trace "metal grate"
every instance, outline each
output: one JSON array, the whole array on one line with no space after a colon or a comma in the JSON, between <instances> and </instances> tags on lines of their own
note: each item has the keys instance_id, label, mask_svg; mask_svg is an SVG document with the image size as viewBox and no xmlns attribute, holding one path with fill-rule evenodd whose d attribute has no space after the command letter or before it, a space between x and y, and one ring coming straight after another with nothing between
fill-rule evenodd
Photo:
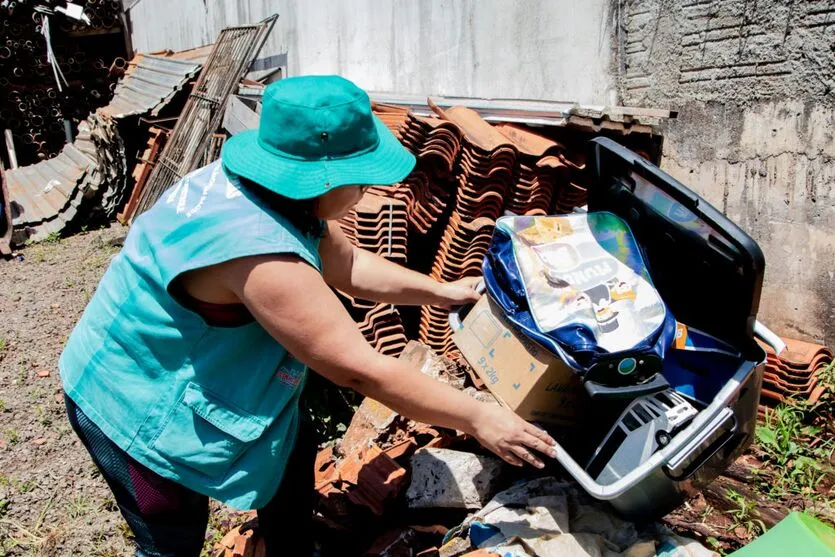
<instances>
[{"instance_id":1,"label":"metal grate","mask_svg":"<svg viewBox=\"0 0 835 557\"><path fill-rule=\"evenodd\" d=\"M228 98L235 86L245 74L266 40L273 27L278 16L274 15L257 24L231 27L222 30L193 90L190 95L169 139L142 192L134 218L151 207L166 189L183 177L204 161L212 139L221 122Z\"/></svg>"}]
</instances>

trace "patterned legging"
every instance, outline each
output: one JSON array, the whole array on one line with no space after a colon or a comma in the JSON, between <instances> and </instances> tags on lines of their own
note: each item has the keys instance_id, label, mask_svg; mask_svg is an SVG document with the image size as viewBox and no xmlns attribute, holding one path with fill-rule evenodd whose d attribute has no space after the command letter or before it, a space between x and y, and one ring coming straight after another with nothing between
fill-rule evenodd
<instances>
[{"instance_id":1,"label":"patterned legging","mask_svg":"<svg viewBox=\"0 0 835 557\"><path fill-rule=\"evenodd\" d=\"M208 498L177 483L162 477L136 461L109 439L69 397L64 395L69 421L112 491L119 509L134 534L137 547L136 557L199 557L205 539L208 520ZM312 501L314 479L315 443L310 425L303 420L296 443L285 472L285 479L272 500L263 508L258 510L259 529L264 537L268 556L281 555L305 556L313 554Z\"/></svg>"}]
</instances>

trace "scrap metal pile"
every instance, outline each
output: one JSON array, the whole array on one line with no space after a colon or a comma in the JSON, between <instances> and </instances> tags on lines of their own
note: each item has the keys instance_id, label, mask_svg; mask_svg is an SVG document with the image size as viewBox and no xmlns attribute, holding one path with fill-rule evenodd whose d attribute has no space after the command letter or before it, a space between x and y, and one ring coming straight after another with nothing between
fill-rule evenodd
<instances>
[{"instance_id":1,"label":"scrap metal pile","mask_svg":"<svg viewBox=\"0 0 835 557\"><path fill-rule=\"evenodd\" d=\"M116 77L122 74L126 66L125 58L109 58L103 53L125 53L120 26L121 2L117 0L92 0L76 3L82 6L90 23L83 23L59 13L52 17L33 9L33 2L0 1L0 91L0 120L3 128L10 130L20 163L24 164L58 154L65 142L65 120L74 121L84 120L91 109L104 105L112 93ZM46 9L51 2L40 2ZM53 70L52 56L57 67Z\"/></svg>"},{"instance_id":2,"label":"scrap metal pile","mask_svg":"<svg viewBox=\"0 0 835 557\"><path fill-rule=\"evenodd\" d=\"M214 46L176 54L168 52L136 56L126 67L125 76L114 88L109 104L97 109L78 125L78 134L53 158L5 172L4 180L9 193L2 206L9 211L15 233L7 240L15 244L42 240L53 234L62 234L93 222L106 222L119 215L124 223L150 206L162 190L194 168L218 158L223 136L217 133L222 110L229 92L246 73L275 21L273 16L260 23L223 30ZM145 127L141 117L157 117L190 85L191 93L179 117L164 120L177 122L173 130L166 129L162 123L151 126L146 150L136 145L138 160L134 161L126 146ZM128 185L127 174L135 179ZM191 81L199 74L197 84Z\"/></svg>"},{"instance_id":3,"label":"scrap metal pile","mask_svg":"<svg viewBox=\"0 0 835 557\"><path fill-rule=\"evenodd\" d=\"M9 194L9 206L15 234L12 238L15 244L42 240L51 234L59 234L77 225L95 220L97 216L109 221L124 204L129 190L127 178L130 164L122 137L129 134L136 121L125 122L121 131L118 124L131 116L158 113L202 66L197 62L148 55L140 56L131 62L128 73L119 83L110 104L96 110L80 123L74 141L65 145L57 156L38 163L6 171L5 178Z\"/></svg>"},{"instance_id":4,"label":"scrap metal pile","mask_svg":"<svg viewBox=\"0 0 835 557\"><path fill-rule=\"evenodd\" d=\"M59 155L37 164L8 171L5 176L7 181L13 223L16 231L26 239L41 240L52 234L60 233L78 217L88 218L95 207L102 209L107 217L112 216L118 203L126 181L126 168L124 147L113 120L105 115L91 114L86 120L80 123L75 141L65 146Z\"/></svg>"}]
</instances>

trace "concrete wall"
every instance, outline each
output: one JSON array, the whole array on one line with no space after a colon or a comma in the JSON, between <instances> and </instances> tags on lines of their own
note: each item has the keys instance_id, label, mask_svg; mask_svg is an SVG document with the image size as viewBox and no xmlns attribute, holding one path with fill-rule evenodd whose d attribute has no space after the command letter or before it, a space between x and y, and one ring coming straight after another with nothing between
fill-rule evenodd
<instances>
[{"instance_id":1,"label":"concrete wall","mask_svg":"<svg viewBox=\"0 0 835 557\"><path fill-rule=\"evenodd\" d=\"M625 6L619 40L620 88L625 104L670 107L680 110L678 119L666 125L663 167L724 211L758 241L766 254L766 278L760 313L762 320L780 333L835 344L835 92L835 1L753 0L629 0Z\"/></svg>"},{"instance_id":2,"label":"concrete wall","mask_svg":"<svg viewBox=\"0 0 835 557\"><path fill-rule=\"evenodd\" d=\"M368 90L417 94L568 100L586 103L613 104L616 99L612 40L616 13L608 0L357 0L141 0L130 12L134 49L145 52L168 48L179 50L210 43L224 26L256 21L276 12L281 16L262 54L285 60L289 75L335 73L342 74Z\"/></svg>"}]
</instances>

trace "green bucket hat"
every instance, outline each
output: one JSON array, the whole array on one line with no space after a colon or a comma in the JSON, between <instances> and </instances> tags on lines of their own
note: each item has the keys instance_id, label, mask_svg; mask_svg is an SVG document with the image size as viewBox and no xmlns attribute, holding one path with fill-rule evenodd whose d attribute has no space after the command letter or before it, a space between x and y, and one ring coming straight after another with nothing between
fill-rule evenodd
<instances>
[{"instance_id":1,"label":"green bucket hat","mask_svg":"<svg viewBox=\"0 0 835 557\"><path fill-rule=\"evenodd\" d=\"M293 199L307 199L319 196L339 186L352 185L389 185L403 180L413 169L416 159L372 112L368 95L353 83L339 76L303 76L276 81L265 88L259 128L234 135L225 144L222 151L223 162L229 170L283 196Z\"/></svg>"}]
</instances>

